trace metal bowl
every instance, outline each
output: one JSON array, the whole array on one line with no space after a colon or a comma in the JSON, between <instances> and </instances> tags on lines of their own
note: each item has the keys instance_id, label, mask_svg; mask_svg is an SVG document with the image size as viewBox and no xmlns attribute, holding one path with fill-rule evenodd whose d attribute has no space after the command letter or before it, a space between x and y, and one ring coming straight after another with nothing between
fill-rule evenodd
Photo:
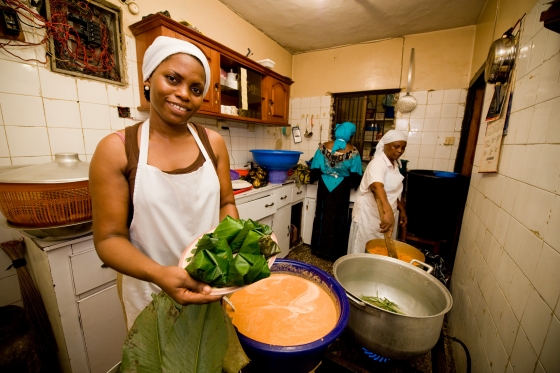
<instances>
[{"instance_id":1,"label":"metal bowl","mask_svg":"<svg viewBox=\"0 0 560 373\"><path fill-rule=\"evenodd\" d=\"M378 255L364 254L351 254L339 258L334 264L333 271L335 277L346 291L351 307L348 329L356 342L369 350L391 359L407 359L424 354L431 350L438 340L445 315L452 307L452 298L450 293L435 277L416 267L396 259ZM376 296L388 299L398 305L405 315L387 311L360 300L361 295Z\"/></svg>"},{"instance_id":2,"label":"metal bowl","mask_svg":"<svg viewBox=\"0 0 560 373\"><path fill-rule=\"evenodd\" d=\"M34 239L38 239L46 241L55 241L66 240L80 237L91 233L93 224L91 220L74 224L51 227L44 228L28 227L16 225L9 222L2 216L0 216L0 225L9 228L19 230L22 235Z\"/></svg>"}]
</instances>

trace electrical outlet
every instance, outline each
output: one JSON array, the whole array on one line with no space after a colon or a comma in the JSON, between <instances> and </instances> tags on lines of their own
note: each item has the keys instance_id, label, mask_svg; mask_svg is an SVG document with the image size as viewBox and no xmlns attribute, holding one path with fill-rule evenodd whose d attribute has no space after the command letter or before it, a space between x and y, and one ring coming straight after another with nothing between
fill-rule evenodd
<instances>
[{"instance_id":1,"label":"electrical outlet","mask_svg":"<svg viewBox=\"0 0 560 373\"><path fill-rule=\"evenodd\" d=\"M255 132L255 124L251 123L248 123L247 126L247 131L250 132Z\"/></svg>"},{"instance_id":2,"label":"electrical outlet","mask_svg":"<svg viewBox=\"0 0 560 373\"><path fill-rule=\"evenodd\" d=\"M446 137L444 143L444 145L454 145L455 137Z\"/></svg>"}]
</instances>

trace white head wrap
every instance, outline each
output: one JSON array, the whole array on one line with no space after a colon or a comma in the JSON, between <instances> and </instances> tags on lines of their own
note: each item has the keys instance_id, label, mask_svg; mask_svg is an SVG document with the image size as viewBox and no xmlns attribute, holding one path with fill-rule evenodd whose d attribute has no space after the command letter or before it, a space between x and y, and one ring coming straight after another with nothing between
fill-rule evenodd
<instances>
[{"instance_id":1,"label":"white head wrap","mask_svg":"<svg viewBox=\"0 0 560 373\"><path fill-rule=\"evenodd\" d=\"M181 53L188 54L198 59L203 65L205 73L205 82L203 96L205 96L209 89L211 76L210 69L207 59L201 50L194 45L186 41L174 38L163 36L158 36L145 52L142 69L143 77L143 81L147 81L155 70L164 59L174 54Z\"/></svg>"},{"instance_id":2,"label":"white head wrap","mask_svg":"<svg viewBox=\"0 0 560 373\"><path fill-rule=\"evenodd\" d=\"M404 133L400 131L396 130L389 130L381 139L378 143L376 147L376 151L375 155L378 155L382 153L384 149L384 145L387 144L397 141L407 141L407 135Z\"/></svg>"}]
</instances>

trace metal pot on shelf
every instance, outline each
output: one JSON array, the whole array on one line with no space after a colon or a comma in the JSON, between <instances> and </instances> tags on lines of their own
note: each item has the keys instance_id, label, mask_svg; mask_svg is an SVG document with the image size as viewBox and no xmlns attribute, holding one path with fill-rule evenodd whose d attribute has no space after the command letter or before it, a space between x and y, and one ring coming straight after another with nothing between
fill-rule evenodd
<instances>
[{"instance_id":1,"label":"metal pot on shelf","mask_svg":"<svg viewBox=\"0 0 560 373\"><path fill-rule=\"evenodd\" d=\"M438 340L445 315L452 307L452 297L446 287L426 271L396 259L378 255L364 254L351 254L339 258L334 264L333 271L335 277L346 291L351 307L350 316L347 328L358 344L382 356L394 359L409 359L426 353L434 347ZM403 315L384 310L359 299L363 295L383 297L395 303L404 311Z\"/></svg>"},{"instance_id":2,"label":"metal pot on shelf","mask_svg":"<svg viewBox=\"0 0 560 373\"><path fill-rule=\"evenodd\" d=\"M77 153L57 153L53 162L17 168L0 173L0 210L7 220L2 222L4 226L20 230L33 238L50 239L64 239L86 234L91 232L92 209L89 185L89 163L80 161Z\"/></svg>"}]
</instances>

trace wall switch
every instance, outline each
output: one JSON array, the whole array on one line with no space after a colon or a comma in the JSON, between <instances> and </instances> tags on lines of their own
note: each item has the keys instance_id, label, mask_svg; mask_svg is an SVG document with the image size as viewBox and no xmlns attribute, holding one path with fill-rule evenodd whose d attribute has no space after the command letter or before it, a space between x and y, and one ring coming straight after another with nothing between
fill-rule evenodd
<instances>
[{"instance_id":1,"label":"wall switch","mask_svg":"<svg viewBox=\"0 0 560 373\"><path fill-rule=\"evenodd\" d=\"M247 131L250 132L255 132L255 124L251 123L248 123L247 126Z\"/></svg>"},{"instance_id":2,"label":"wall switch","mask_svg":"<svg viewBox=\"0 0 560 373\"><path fill-rule=\"evenodd\" d=\"M454 145L455 137L446 137L444 143L444 145Z\"/></svg>"}]
</instances>

